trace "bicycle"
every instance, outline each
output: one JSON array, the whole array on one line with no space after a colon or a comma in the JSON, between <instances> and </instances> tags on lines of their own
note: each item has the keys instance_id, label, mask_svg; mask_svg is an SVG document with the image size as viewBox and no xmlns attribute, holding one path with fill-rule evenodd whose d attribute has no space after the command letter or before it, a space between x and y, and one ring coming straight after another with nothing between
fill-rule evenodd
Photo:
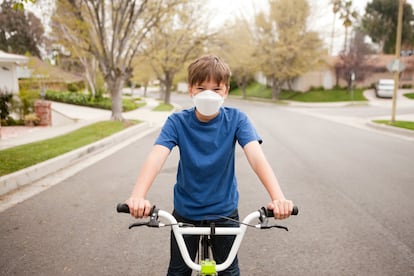
<instances>
[{"instance_id":1,"label":"bicycle","mask_svg":"<svg viewBox=\"0 0 414 276\"><path fill-rule=\"evenodd\" d=\"M130 225L128 229L141 226L145 226L158 228L167 226L171 227L177 241L181 255L188 267L204 276L211 275L217 275L217 273L226 269L231 265L236 256L242 240L248 227L253 227L257 229L263 229L278 228L288 231L287 227L276 224L270 224L268 218L274 216L273 211L263 207L249 214L239 223L240 227L215 227L213 224L208 227L197 227L177 221L173 215L167 211L161 210L154 205L151 210L148 221L142 222L137 222ZM209 235L235 235L235 239L226 260L220 264L216 264L210 250ZM191 259L184 241L183 235L197 235L201 236L199 255L199 264ZM117 205L117 212L122 213L129 213L129 208L127 204L121 203ZM291 215L298 215L298 209L295 205ZM255 219L259 219L259 224L254 225L250 224ZM168 223L164 223L158 218L164 218ZM221 218L230 219L222 216L217 216Z\"/></svg>"}]
</instances>

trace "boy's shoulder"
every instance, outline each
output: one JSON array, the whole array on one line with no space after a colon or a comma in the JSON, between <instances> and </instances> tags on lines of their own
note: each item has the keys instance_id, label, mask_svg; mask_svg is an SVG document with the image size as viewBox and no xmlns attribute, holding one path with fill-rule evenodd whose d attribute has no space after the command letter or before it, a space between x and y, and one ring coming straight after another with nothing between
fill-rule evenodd
<instances>
[{"instance_id":1,"label":"boy's shoulder","mask_svg":"<svg viewBox=\"0 0 414 276\"><path fill-rule=\"evenodd\" d=\"M231 107L224 106L220 108L220 112L218 118L212 121L211 123L218 122L222 121L223 118L226 121L232 121L234 124L234 121L242 121L247 119L247 115L242 111L239 108ZM189 123L190 122L197 122L197 120L195 114L195 109L196 108L192 107L190 108L184 109L174 112L173 113L169 115L169 120L174 121L172 122L177 122L177 121Z\"/></svg>"}]
</instances>

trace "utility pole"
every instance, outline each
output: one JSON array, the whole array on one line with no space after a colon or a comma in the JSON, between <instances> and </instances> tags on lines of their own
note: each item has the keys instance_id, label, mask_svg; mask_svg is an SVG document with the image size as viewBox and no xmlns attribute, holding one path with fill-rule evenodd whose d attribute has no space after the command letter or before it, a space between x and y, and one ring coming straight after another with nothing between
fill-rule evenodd
<instances>
[{"instance_id":1,"label":"utility pole","mask_svg":"<svg viewBox=\"0 0 414 276\"><path fill-rule=\"evenodd\" d=\"M397 27L396 46L396 60L398 65L400 64L401 46L402 27L403 11L403 6L405 2L405 0L399 0L398 17ZM392 106L392 110L391 123L395 123L396 111L396 107L397 95L399 84L399 77L400 71L395 69L394 74L394 89Z\"/></svg>"}]
</instances>

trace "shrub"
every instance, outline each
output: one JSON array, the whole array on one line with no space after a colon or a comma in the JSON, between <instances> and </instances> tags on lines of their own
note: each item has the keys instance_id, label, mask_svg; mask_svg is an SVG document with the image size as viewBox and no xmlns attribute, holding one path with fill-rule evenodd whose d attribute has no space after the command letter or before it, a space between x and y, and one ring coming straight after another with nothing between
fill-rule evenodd
<instances>
[{"instance_id":1,"label":"shrub","mask_svg":"<svg viewBox=\"0 0 414 276\"><path fill-rule=\"evenodd\" d=\"M70 104L85 106L104 109L111 110L112 106L112 101L110 98L102 97L98 97L92 98L92 95L78 92L66 92L46 91L46 99ZM140 106L132 100L123 99L123 110L127 111L134 110Z\"/></svg>"},{"instance_id":2,"label":"shrub","mask_svg":"<svg viewBox=\"0 0 414 276\"><path fill-rule=\"evenodd\" d=\"M75 92L79 91L79 88L77 84L75 83L68 83L67 86L67 90L70 92Z\"/></svg>"},{"instance_id":3,"label":"shrub","mask_svg":"<svg viewBox=\"0 0 414 276\"><path fill-rule=\"evenodd\" d=\"M11 104L12 99L13 95L12 93L6 90L4 90L0 89L0 119L3 120L4 120L9 117Z\"/></svg>"},{"instance_id":4,"label":"shrub","mask_svg":"<svg viewBox=\"0 0 414 276\"><path fill-rule=\"evenodd\" d=\"M31 113L26 115L25 114L24 119L25 125L29 126L33 126L37 125L40 121L40 118L38 117L36 113Z\"/></svg>"},{"instance_id":5,"label":"shrub","mask_svg":"<svg viewBox=\"0 0 414 276\"><path fill-rule=\"evenodd\" d=\"M29 90L23 89L25 90L20 90L19 96L20 100L20 112L21 119L24 115L35 112L34 111L34 104L36 100L40 99L40 95L38 90Z\"/></svg>"}]
</instances>

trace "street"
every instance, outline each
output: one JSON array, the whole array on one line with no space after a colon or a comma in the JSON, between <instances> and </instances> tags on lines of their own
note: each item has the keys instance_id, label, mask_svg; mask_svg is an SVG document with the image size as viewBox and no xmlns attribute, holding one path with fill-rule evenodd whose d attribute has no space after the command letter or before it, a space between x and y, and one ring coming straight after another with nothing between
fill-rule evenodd
<instances>
[{"instance_id":1,"label":"street","mask_svg":"<svg viewBox=\"0 0 414 276\"><path fill-rule=\"evenodd\" d=\"M290 227L288 232L276 229L264 230L249 229L239 251L239 262L242 275L414 275L414 169L414 141L324 119L333 116L383 115L383 109L362 107L316 109L295 108L266 103L229 100L225 104L238 107L247 113L263 139L262 147L277 175L285 195L299 207L299 215L277 223ZM134 220L128 215L115 213L116 204L127 199L132 189L140 167L156 137L156 131L88 167L57 185L0 214L0 275L165 275L169 257L169 229L139 228L128 230L128 225ZM268 203L268 195L250 168L242 150L237 146L236 170L239 183L240 201L239 213L242 217ZM179 152L175 148L148 194L148 199L162 209L172 211L172 192ZM175 96L183 106L191 103L186 96Z\"/></svg>"}]
</instances>

